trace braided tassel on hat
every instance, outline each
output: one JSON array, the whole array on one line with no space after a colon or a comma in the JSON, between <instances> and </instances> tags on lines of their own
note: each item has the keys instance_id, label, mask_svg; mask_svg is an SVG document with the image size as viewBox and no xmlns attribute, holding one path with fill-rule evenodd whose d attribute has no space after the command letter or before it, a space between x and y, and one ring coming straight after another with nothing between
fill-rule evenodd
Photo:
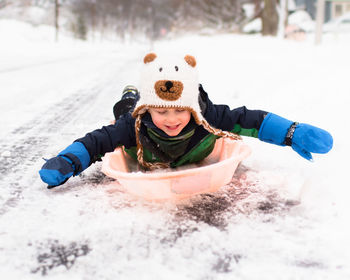
<instances>
[{"instance_id":1,"label":"braided tassel on hat","mask_svg":"<svg viewBox=\"0 0 350 280\"><path fill-rule=\"evenodd\" d=\"M141 120L142 116L140 115L138 115L136 119L135 125L135 129L137 148L137 159L140 165L147 169L153 170L158 169L170 168L170 164L161 162L153 163L144 161L143 156L143 148L140 142L140 137L139 133L141 124Z\"/></svg>"}]
</instances>

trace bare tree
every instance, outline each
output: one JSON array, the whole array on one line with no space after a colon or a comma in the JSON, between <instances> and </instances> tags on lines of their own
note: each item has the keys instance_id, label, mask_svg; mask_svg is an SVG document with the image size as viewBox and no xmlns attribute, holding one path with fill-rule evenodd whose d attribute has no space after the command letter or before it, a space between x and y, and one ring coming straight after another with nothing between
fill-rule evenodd
<instances>
[{"instance_id":1,"label":"bare tree","mask_svg":"<svg viewBox=\"0 0 350 280\"><path fill-rule=\"evenodd\" d=\"M262 14L262 35L266 36L267 35L277 36L278 24L278 19L279 21L278 14L276 8L277 4L277 0L264 0L264 8Z\"/></svg>"},{"instance_id":2,"label":"bare tree","mask_svg":"<svg viewBox=\"0 0 350 280\"><path fill-rule=\"evenodd\" d=\"M56 42L58 41L59 31L59 6L60 8L59 0L55 0L54 5L55 3L55 38Z\"/></svg>"},{"instance_id":3,"label":"bare tree","mask_svg":"<svg viewBox=\"0 0 350 280\"><path fill-rule=\"evenodd\" d=\"M178 7L176 19L174 24L178 29L197 30L207 27L215 29L227 30L234 31L239 29L239 24L244 20L245 16L241 5L247 0L178 0L177 3Z\"/></svg>"},{"instance_id":4,"label":"bare tree","mask_svg":"<svg viewBox=\"0 0 350 280\"><path fill-rule=\"evenodd\" d=\"M0 0L0 9L4 8L9 5L14 3L11 2L13 1L7 0Z\"/></svg>"},{"instance_id":5,"label":"bare tree","mask_svg":"<svg viewBox=\"0 0 350 280\"><path fill-rule=\"evenodd\" d=\"M195 32L207 27L218 30L229 31L238 31L240 26L245 19L242 4L251 1L260 1L258 0L20 0L16 0L16 6L21 2L22 7L38 6L48 8L54 12L54 20L53 24L56 30L56 40L60 32L59 17L64 14L69 21L68 27L80 38L86 38L87 35L91 37L96 31L102 34L116 34L122 38L136 34L143 34L151 39L155 39L169 32L176 31L193 31ZM11 2L10 0L0 0L0 5ZM264 0L276 2L278 0Z\"/></svg>"}]
</instances>

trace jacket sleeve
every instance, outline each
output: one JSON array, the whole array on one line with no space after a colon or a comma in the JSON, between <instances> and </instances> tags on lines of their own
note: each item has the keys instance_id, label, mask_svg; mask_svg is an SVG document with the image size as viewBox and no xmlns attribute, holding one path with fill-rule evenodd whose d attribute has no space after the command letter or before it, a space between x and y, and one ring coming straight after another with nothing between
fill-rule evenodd
<instances>
[{"instance_id":1,"label":"jacket sleeve","mask_svg":"<svg viewBox=\"0 0 350 280\"><path fill-rule=\"evenodd\" d=\"M104 126L100 129L98 129L86 134L84 137L75 140L75 142L81 142L86 148L90 156L90 161L89 165L101 159L101 157L105 155L105 153L112 152L116 147L120 146L124 146L129 149L132 146L136 146L134 126L136 121L130 116L126 116L119 119L114 125Z\"/></svg>"},{"instance_id":2,"label":"jacket sleeve","mask_svg":"<svg viewBox=\"0 0 350 280\"><path fill-rule=\"evenodd\" d=\"M203 112L205 118L209 124L215 127L226 131L230 131L241 135L255 137L257 138L260 127L264 119L268 112L260 110L249 110L244 106L236 108L232 110L226 105L216 105L211 102L206 93L200 85L200 97L206 105L205 111Z\"/></svg>"}]
</instances>

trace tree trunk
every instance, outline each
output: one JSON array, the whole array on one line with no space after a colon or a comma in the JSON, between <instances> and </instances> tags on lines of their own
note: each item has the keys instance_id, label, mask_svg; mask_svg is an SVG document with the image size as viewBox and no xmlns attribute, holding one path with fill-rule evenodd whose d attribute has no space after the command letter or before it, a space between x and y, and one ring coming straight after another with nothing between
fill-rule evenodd
<instances>
[{"instance_id":1,"label":"tree trunk","mask_svg":"<svg viewBox=\"0 0 350 280\"><path fill-rule=\"evenodd\" d=\"M58 41L59 31L59 22L58 24L59 16L59 0L55 0L55 38L56 42Z\"/></svg>"},{"instance_id":2,"label":"tree trunk","mask_svg":"<svg viewBox=\"0 0 350 280\"><path fill-rule=\"evenodd\" d=\"M315 43L316 45L321 43L322 39L322 27L324 20L325 4L325 0L318 0L317 3L317 9L316 20L315 39Z\"/></svg>"},{"instance_id":3,"label":"tree trunk","mask_svg":"<svg viewBox=\"0 0 350 280\"><path fill-rule=\"evenodd\" d=\"M90 9L91 25L92 30L91 34L92 32L92 37L93 41L95 39L96 23L96 4L94 1L92 4L91 2Z\"/></svg>"},{"instance_id":4,"label":"tree trunk","mask_svg":"<svg viewBox=\"0 0 350 280\"><path fill-rule=\"evenodd\" d=\"M276 8L277 4L277 0L264 0L264 7L262 15L262 35L264 36L268 35L275 36L277 35L278 25L278 14Z\"/></svg>"},{"instance_id":5,"label":"tree trunk","mask_svg":"<svg viewBox=\"0 0 350 280\"><path fill-rule=\"evenodd\" d=\"M285 30L287 26L288 22L288 0L280 0L279 18L278 27L278 37L283 38L285 37Z\"/></svg>"}]
</instances>

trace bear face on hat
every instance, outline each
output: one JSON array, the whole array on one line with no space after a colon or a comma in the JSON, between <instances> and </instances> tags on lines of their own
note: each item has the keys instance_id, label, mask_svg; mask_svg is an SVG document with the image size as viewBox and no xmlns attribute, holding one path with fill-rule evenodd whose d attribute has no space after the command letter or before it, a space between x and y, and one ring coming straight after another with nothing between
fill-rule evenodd
<instances>
[{"instance_id":1,"label":"bear face on hat","mask_svg":"<svg viewBox=\"0 0 350 280\"><path fill-rule=\"evenodd\" d=\"M144 58L143 68L141 72L140 86L139 88L141 97L133 113L134 118L139 114L143 114L149 108L184 108L191 111L197 123L200 124L202 119L198 102L199 85L196 64L196 59L192 56L188 55L182 56L162 56L158 57L155 53L149 53Z\"/></svg>"}]
</instances>

